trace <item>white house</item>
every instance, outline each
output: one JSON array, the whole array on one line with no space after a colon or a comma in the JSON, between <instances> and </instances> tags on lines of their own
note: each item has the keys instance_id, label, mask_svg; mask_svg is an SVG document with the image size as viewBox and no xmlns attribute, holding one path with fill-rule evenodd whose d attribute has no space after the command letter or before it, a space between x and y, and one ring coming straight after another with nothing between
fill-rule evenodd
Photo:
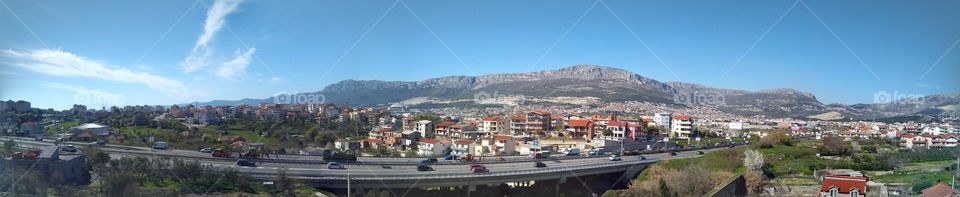
<instances>
[{"instance_id":1,"label":"white house","mask_svg":"<svg viewBox=\"0 0 960 197\"><path fill-rule=\"evenodd\" d=\"M433 139L429 138L422 138L418 143L418 154L422 156L443 156L444 151L448 148L450 148L449 142L445 143L440 140Z\"/></svg>"}]
</instances>

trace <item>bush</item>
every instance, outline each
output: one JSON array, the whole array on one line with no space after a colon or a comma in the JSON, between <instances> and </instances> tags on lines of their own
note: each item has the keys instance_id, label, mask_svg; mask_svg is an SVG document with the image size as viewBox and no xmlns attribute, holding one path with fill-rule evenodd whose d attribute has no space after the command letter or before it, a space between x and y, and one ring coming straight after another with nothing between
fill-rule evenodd
<instances>
[{"instance_id":1,"label":"bush","mask_svg":"<svg viewBox=\"0 0 960 197\"><path fill-rule=\"evenodd\" d=\"M760 148L771 148L776 145L781 145L792 146L792 137L787 134L786 132L782 131L770 131L766 136L762 137L758 143Z\"/></svg>"}]
</instances>

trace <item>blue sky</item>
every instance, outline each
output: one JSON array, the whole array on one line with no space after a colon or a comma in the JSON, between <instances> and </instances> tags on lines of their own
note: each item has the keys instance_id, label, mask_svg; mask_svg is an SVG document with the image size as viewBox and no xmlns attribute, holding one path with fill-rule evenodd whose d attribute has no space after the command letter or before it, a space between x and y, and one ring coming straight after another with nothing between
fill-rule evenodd
<instances>
[{"instance_id":1,"label":"blue sky","mask_svg":"<svg viewBox=\"0 0 960 197\"><path fill-rule=\"evenodd\" d=\"M532 1L435 1L413 0L311 1L54 1L3 0L0 23L0 99L29 100L37 107L63 109L77 102L95 107L106 105L169 104L220 99L265 98L279 93L312 92L344 79L417 80L452 75L477 75L554 69L577 64L594 64L622 68L662 81L682 81L733 89L756 90L787 87L813 93L824 103L871 103L878 92L918 95L960 92L960 49L951 48L960 40L959 1L940 0L922 1L823 1L819 0L645 1L620 0Z\"/></svg>"}]
</instances>

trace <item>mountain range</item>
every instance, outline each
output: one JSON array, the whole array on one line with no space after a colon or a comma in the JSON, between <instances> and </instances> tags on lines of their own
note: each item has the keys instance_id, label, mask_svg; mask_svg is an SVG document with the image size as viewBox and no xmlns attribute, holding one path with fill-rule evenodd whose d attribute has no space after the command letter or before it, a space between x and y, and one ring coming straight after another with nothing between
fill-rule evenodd
<instances>
[{"instance_id":1,"label":"mountain range","mask_svg":"<svg viewBox=\"0 0 960 197\"><path fill-rule=\"evenodd\" d=\"M637 101L668 104L678 107L706 106L715 108L721 111L744 116L763 115L774 117L808 117L818 119L861 118L882 118L902 116L957 116L960 105L960 93L926 96L922 98L912 98L911 102L896 101L887 103L846 105L821 103L813 94L787 88L753 91L726 89L682 82L662 82L621 69L594 65L575 65L559 69L532 72L473 76L451 76L415 81L345 80L329 85L318 92L302 93L296 96L322 95L325 103L345 104L357 106L372 106L399 103L415 106L435 106L515 105L534 103L544 103L578 105L628 101ZM264 99L247 99L231 101L221 100L197 103L195 105L226 105L274 103L276 96Z\"/></svg>"}]
</instances>

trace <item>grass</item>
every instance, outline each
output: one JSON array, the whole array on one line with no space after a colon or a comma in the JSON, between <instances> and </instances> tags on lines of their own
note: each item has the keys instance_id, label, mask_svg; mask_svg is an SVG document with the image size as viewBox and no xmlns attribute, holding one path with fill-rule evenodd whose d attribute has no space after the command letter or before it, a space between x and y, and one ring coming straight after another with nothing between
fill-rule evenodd
<instances>
[{"instance_id":1,"label":"grass","mask_svg":"<svg viewBox=\"0 0 960 197\"><path fill-rule=\"evenodd\" d=\"M65 121L60 123L60 127L63 131L58 131L56 125L57 124L51 124L44 127L44 133L49 136L54 136L59 133L61 133L67 131L72 127L78 126L80 124L79 121Z\"/></svg>"},{"instance_id":2,"label":"grass","mask_svg":"<svg viewBox=\"0 0 960 197\"><path fill-rule=\"evenodd\" d=\"M780 177L770 180L770 182L785 185L820 185L820 181L815 178L811 176L807 177Z\"/></svg>"},{"instance_id":3,"label":"grass","mask_svg":"<svg viewBox=\"0 0 960 197\"><path fill-rule=\"evenodd\" d=\"M716 137L718 138L701 138L701 141L697 141L694 139L690 139L688 144L688 140L676 139L671 139L671 141L677 142L677 144L685 146L689 144L713 144L723 142L728 142L732 141L735 142L739 142L743 141L743 138L732 138L729 140L725 139L727 138L722 138Z\"/></svg>"}]
</instances>

